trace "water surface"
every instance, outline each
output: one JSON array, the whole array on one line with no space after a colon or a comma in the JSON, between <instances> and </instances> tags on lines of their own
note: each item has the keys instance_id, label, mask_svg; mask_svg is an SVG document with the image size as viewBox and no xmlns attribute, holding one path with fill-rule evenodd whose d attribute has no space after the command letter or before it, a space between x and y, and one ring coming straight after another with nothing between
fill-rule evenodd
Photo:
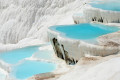
<instances>
[{"instance_id":1,"label":"water surface","mask_svg":"<svg viewBox=\"0 0 120 80\"><path fill-rule=\"evenodd\" d=\"M96 24L82 23L84 24L70 25L60 25L51 27L50 29L60 32L63 36L68 37L74 39L86 40L95 39L100 36L103 35L110 33L115 32L119 30L119 28L117 27L112 26L112 27L100 24Z\"/></svg>"},{"instance_id":2,"label":"water surface","mask_svg":"<svg viewBox=\"0 0 120 80\"><path fill-rule=\"evenodd\" d=\"M120 0L104 0L106 1L102 0L104 1L93 2L89 4L96 8L99 8L105 10L118 11L120 11Z\"/></svg>"},{"instance_id":3,"label":"water surface","mask_svg":"<svg viewBox=\"0 0 120 80\"><path fill-rule=\"evenodd\" d=\"M10 64L14 64L19 62L20 60L33 56L31 55L38 51L38 48L41 46L29 46L31 47L27 47L13 50L1 53L0 54L0 59L1 59L6 62Z\"/></svg>"},{"instance_id":4,"label":"water surface","mask_svg":"<svg viewBox=\"0 0 120 80\"><path fill-rule=\"evenodd\" d=\"M17 79L23 80L32 76L36 74L50 72L54 70L55 70L56 66L55 64L51 63L36 61L31 61L27 60L22 63L12 68L14 69L12 73L11 74L15 76Z\"/></svg>"},{"instance_id":5,"label":"water surface","mask_svg":"<svg viewBox=\"0 0 120 80\"><path fill-rule=\"evenodd\" d=\"M47 45L34 46L26 47L22 48L9 51L1 53L0 54L0 59L9 64L11 64L12 71L11 69L10 75L15 78L17 79L15 80L24 80L36 74L50 72L56 69L56 64L52 63L53 62L49 63L45 61L47 60L51 60L53 56L52 56L54 52L52 51L54 50L44 49L42 50L41 48L41 50L38 48L42 47L40 48L47 46L51 44L45 44ZM41 59L44 61L30 60L26 60L26 58L31 58L29 57L34 56L32 57L40 60Z\"/></svg>"}]
</instances>

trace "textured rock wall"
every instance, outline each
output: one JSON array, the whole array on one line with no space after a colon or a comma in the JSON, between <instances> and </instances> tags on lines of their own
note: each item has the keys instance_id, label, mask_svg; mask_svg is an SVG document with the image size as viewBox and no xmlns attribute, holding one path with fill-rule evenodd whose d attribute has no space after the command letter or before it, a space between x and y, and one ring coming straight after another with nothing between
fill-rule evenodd
<instances>
[{"instance_id":1,"label":"textured rock wall","mask_svg":"<svg viewBox=\"0 0 120 80\"><path fill-rule=\"evenodd\" d=\"M39 39L41 41L48 41L47 30L48 27L52 25L60 24L64 23L68 24L72 23L72 15L74 12L75 11L79 11L80 9L79 7L83 5L84 0L0 0L0 43L9 44L13 44L17 43L21 40L27 38Z\"/></svg>"},{"instance_id":2,"label":"textured rock wall","mask_svg":"<svg viewBox=\"0 0 120 80\"><path fill-rule=\"evenodd\" d=\"M86 4L85 6L84 4L83 10L82 8L83 12L76 15L75 13L73 16L74 23L78 24L81 23L95 22L108 23L120 23L120 12L118 11L114 11L104 10L92 7L91 6Z\"/></svg>"},{"instance_id":3,"label":"textured rock wall","mask_svg":"<svg viewBox=\"0 0 120 80\"><path fill-rule=\"evenodd\" d=\"M58 57L66 61L67 64L73 64L77 63L77 59L76 62L74 59L70 58L69 54L65 49L63 44L60 44L56 38L54 38L50 41L53 43L53 47L55 52L57 56Z\"/></svg>"},{"instance_id":4,"label":"textured rock wall","mask_svg":"<svg viewBox=\"0 0 120 80\"><path fill-rule=\"evenodd\" d=\"M73 54L69 53L69 49L65 49L67 48L65 47L66 45L65 46L63 42L62 44L60 40L62 40L57 38L59 36L56 36L60 33L53 32L51 31L50 33L48 29L48 33L50 41L52 44L54 50L57 56L58 57L66 61L67 64L74 64L78 62L78 58L73 58L77 55L75 54ZM69 45L68 48L72 48L72 45L70 44L71 45L67 44ZM75 46L77 46L76 44ZM53 33L55 34L52 34ZM72 56L71 57L71 55L72 55ZM80 57L80 56L79 55L79 57Z\"/></svg>"},{"instance_id":5,"label":"textured rock wall","mask_svg":"<svg viewBox=\"0 0 120 80\"><path fill-rule=\"evenodd\" d=\"M111 11L103 10L91 7L88 8L87 6L84 11L85 18L87 22L95 21L105 23L120 23L120 12L115 11Z\"/></svg>"},{"instance_id":6,"label":"textured rock wall","mask_svg":"<svg viewBox=\"0 0 120 80\"><path fill-rule=\"evenodd\" d=\"M75 14L74 13L73 18L75 24L85 23L86 22L85 17L83 13L77 13L79 14Z\"/></svg>"}]
</instances>

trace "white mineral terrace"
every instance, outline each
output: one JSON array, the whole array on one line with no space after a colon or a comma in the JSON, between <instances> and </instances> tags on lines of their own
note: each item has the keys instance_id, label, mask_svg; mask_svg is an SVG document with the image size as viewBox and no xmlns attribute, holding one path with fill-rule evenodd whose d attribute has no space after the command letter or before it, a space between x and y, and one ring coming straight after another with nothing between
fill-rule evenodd
<instances>
[{"instance_id":1,"label":"white mineral terrace","mask_svg":"<svg viewBox=\"0 0 120 80\"><path fill-rule=\"evenodd\" d=\"M80 59L81 57L85 57L86 55L97 56L107 56L109 55L118 53L120 49L120 47L116 46L112 45L114 46L110 46L98 45L85 42L86 41L72 39L67 37L62 36L61 33L58 32L50 29L49 28L48 32L50 40L53 46L54 46L53 41L54 38L57 39L57 40L59 44L58 46L60 46L60 50L62 51L62 54L64 57L65 60L65 55L64 51L65 50L68 52L68 56L70 59L74 59L75 61ZM59 45L63 45L64 46L64 50L63 50L61 46Z\"/></svg>"},{"instance_id":2,"label":"white mineral terrace","mask_svg":"<svg viewBox=\"0 0 120 80\"><path fill-rule=\"evenodd\" d=\"M107 56L109 55L118 53L120 49L118 43L112 42L110 41L103 45L102 43L106 43L104 41L105 38L101 39L103 40L102 42L99 38L98 41L99 44L98 45L90 44L92 43L87 43L81 40L70 39L70 38L65 37L61 36L61 34L59 32L52 30L49 29L48 32L50 40L52 43L52 45L55 46L54 44L53 39L55 39L56 40L59 47L59 49L57 46L58 51L56 50L55 51L55 47L54 48L55 52L57 53L58 52L62 53L63 57L61 55L61 57L65 59L66 53L65 55L65 50L67 53L67 57L68 57L72 60L77 61L82 57L87 56L85 55L98 56ZM118 24L119 23L120 13L119 11L105 10L93 7L89 4L89 1L88 3L84 3L82 7L81 8L81 12L79 13L77 13L73 15L73 19L75 24L84 23L97 22L95 23L99 22L104 24L107 23L116 23L114 24L115 26L117 22ZM61 45L65 47L63 49L61 46ZM118 27L120 27L119 24Z\"/></svg>"},{"instance_id":3,"label":"white mineral terrace","mask_svg":"<svg viewBox=\"0 0 120 80\"><path fill-rule=\"evenodd\" d=\"M120 1L118 0L0 0L0 50L1 54L2 52L16 49L23 48L29 46L40 45L48 43L50 41L52 45L46 46L39 48L39 51L43 50L49 52L55 53L52 57L53 59L49 58L45 56L45 60L41 58L41 54L37 53L35 53L31 56L24 59L23 62L24 60L37 61L44 61L48 63L55 63L57 66L55 70L49 73L42 74L32 75L33 77L28 78L27 80L43 80L41 79L50 80L120 80L120 31L118 31L111 33L102 35L96 38L96 42L94 44L94 41L87 42L83 40L79 39L72 39L68 37L61 35L61 33L57 31L52 30L48 27L55 25L62 25L88 23L93 23L107 25L117 27L115 26L120 27L120 14L119 5ZM0 80L17 80L16 78L10 75L12 64L9 64L4 61L0 59ZM101 3L102 5L107 3L109 4L104 7L91 5L91 3ZM41 69L40 67L38 70ZM108 5L111 4L113 5ZM54 52L53 51L54 48Z\"/></svg>"},{"instance_id":4,"label":"white mineral terrace","mask_svg":"<svg viewBox=\"0 0 120 80\"><path fill-rule=\"evenodd\" d=\"M118 10L119 8L119 3L118 5L119 1L116 0L116 1L111 0L107 2L106 0L106 4L104 3L105 1L100 0L102 4L102 2L105 4L102 5L100 6L103 8L98 8L97 5L97 4L101 4L99 2L95 5L97 6L92 6L92 4L94 4L95 2L94 0L93 3L92 2L88 3L90 2L84 4L84 6L80 8L82 9L80 13L74 14L73 17L75 23L83 23L84 22L85 23L95 21L93 22L97 21L95 22L110 23L119 23L120 21L120 11ZM109 8L111 7L106 5L111 5L112 9L107 9L109 10L105 9L104 8L105 7ZM112 6L112 1L114 3ZM115 11L116 9L117 7L117 11ZM106 6L103 7L103 5L104 5ZM91 3L92 3L91 5L90 3Z\"/></svg>"}]
</instances>

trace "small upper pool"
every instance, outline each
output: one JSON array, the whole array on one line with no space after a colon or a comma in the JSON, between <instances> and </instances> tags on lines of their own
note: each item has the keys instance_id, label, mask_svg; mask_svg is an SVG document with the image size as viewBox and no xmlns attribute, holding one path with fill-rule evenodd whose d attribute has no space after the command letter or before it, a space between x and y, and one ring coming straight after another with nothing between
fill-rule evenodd
<instances>
[{"instance_id":1,"label":"small upper pool","mask_svg":"<svg viewBox=\"0 0 120 80\"><path fill-rule=\"evenodd\" d=\"M107 25L97 24L83 23L84 24L70 25L61 25L50 27L51 30L54 30L59 32L62 33L63 36L71 38L76 39L86 40L95 39L100 36L106 34L118 31L120 29L118 27L106 26Z\"/></svg>"},{"instance_id":2,"label":"small upper pool","mask_svg":"<svg viewBox=\"0 0 120 80\"><path fill-rule=\"evenodd\" d=\"M120 1L118 0L109 0L103 1L105 0L101 1L95 2L90 3L91 6L97 8L99 8L105 10L118 11L120 11Z\"/></svg>"}]
</instances>

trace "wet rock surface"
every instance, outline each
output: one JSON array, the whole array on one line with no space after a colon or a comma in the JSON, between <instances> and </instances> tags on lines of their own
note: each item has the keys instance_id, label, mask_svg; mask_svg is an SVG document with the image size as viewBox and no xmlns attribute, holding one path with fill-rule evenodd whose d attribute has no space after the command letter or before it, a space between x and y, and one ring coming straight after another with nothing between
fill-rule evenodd
<instances>
[{"instance_id":1,"label":"wet rock surface","mask_svg":"<svg viewBox=\"0 0 120 80\"><path fill-rule=\"evenodd\" d=\"M63 44L60 45L60 44L56 38L54 38L52 39L53 45L53 47L55 52L57 56L58 57L66 61L67 64L72 65L76 64L78 61L73 59L73 58L70 57L68 53L65 49Z\"/></svg>"},{"instance_id":2,"label":"wet rock surface","mask_svg":"<svg viewBox=\"0 0 120 80\"><path fill-rule=\"evenodd\" d=\"M53 40L54 50L59 58L64 59L63 56L62 52L60 48L60 44L58 42L56 38L53 38Z\"/></svg>"}]
</instances>

